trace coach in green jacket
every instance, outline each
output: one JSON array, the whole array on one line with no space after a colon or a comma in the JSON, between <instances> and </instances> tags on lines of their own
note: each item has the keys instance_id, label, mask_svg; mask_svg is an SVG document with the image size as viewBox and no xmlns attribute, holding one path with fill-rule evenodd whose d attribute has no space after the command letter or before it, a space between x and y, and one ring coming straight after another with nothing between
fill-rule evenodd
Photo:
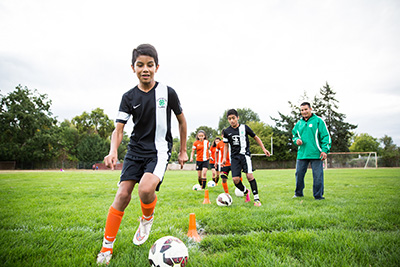
<instances>
[{"instance_id":1,"label":"coach in green jacket","mask_svg":"<svg viewBox=\"0 0 400 267\"><path fill-rule=\"evenodd\" d=\"M331 139L325 123L320 117L312 113L312 109L310 103L304 101L300 106L302 118L296 124L292 131L294 144L299 147L298 148L296 170L296 186L294 198L297 197L303 197L304 179L309 164L311 164L313 175L313 195L316 200L324 199L323 195L324 193L324 184L323 161L326 159L331 147Z\"/></svg>"}]
</instances>

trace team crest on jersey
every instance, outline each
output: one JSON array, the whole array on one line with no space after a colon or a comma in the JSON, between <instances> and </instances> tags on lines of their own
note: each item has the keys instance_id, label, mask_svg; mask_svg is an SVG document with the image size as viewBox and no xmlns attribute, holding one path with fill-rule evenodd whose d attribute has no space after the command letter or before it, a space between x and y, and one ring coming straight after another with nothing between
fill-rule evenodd
<instances>
[{"instance_id":1,"label":"team crest on jersey","mask_svg":"<svg viewBox=\"0 0 400 267\"><path fill-rule=\"evenodd\" d=\"M309 124L309 127L312 128L314 126L311 124Z\"/></svg>"},{"instance_id":2,"label":"team crest on jersey","mask_svg":"<svg viewBox=\"0 0 400 267\"><path fill-rule=\"evenodd\" d=\"M163 98L159 98L158 100L157 98L157 107L160 108L166 108L167 104L167 99Z\"/></svg>"}]
</instances>

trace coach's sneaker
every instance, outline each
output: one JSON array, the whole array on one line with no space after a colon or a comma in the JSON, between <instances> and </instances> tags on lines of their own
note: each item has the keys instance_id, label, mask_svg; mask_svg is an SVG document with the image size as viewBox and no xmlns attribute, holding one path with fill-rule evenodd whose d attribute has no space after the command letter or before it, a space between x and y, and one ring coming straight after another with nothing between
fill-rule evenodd
<instances>
[{"instance_id":1,"label":"coach's sneaker","mask_svg":"<svg viewBox=\"0 0 400 267\"><path fill-rule=\"evenodd\" d=\"M97 257L97 265L108 265L112 256L112 255L111 251L108 251L104 252L100 252Z\"/></svg>"},{"instance_id":2,"label":"coach's sneaker","mask_svg":"<svg viewBox=\"0 0 400 267\"><path fill-rule=\"evenodd\" d=\"M140 219L140 224L138 230L137 230L133 239L133 243L136 245L140 245L142 244L148 239L153 222L154 218L153 216L150 220L147 220L142 217Z\"/></svg>"},{"instance_id":3,"label":"coach's sneaker","mask_svg":"<svg viewBox=\"0 0 400 267\"><path fill-rule=\"evenodd\" d=\"M255 206L259 207L263 205L261 203L260 200L255 200L254 205Z\"/></svg>"},{"instance_id":4,"label":"coach's sneaker","mask_svg":"<svg viewBox=\"0 0 400 267\"><path fill-rule=\"evenodd\" d=\"M245 203L252 201L250 199L250 191L247 189L246 188L247 194L246 192L244 193L246 197L245 199Z\"/></svg>"}]
</instances>

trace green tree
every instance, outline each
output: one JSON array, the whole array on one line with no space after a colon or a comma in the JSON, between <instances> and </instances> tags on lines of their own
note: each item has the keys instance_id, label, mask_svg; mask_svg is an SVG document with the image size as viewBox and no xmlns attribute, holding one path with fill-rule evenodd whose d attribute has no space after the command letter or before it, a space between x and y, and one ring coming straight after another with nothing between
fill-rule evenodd
<instances>
[{"instance_id":1,"label":"green tree","mask_svg":"<svg viewBox=\"0 0 400 267\"><path fill-rule=\"evenodd\" d=\"M80 115L74 117L71 122L75 126L78 131L80 135L85 134L99 134L101 138L105 139L111 136L111 134L114 128L114 122L105 114L103 109L97 108L92 110L90 114L85 111Z\"/></svg>"},{"instance_id":2,"label":"green tree","mask_svg":"<svg viewBox=\"0 0 400 267\"><path fill-rule=\"evenodd\" d=\"M65 120L60 124L58 133L59 137L59 146L60 144L59 152L59 156L62 161L67 161L65 160L74 161L78 161L77 156L77 146L79 142L79 135L78 131L74 125L68 120Z\"/></svg>"},{"instance_id":3,"label":"green tree","mask_svg":"<svg viewBox=\"0 0 400 267\"><path fill-rule=\"evenodd\" d=\"M55 137L56 126L57 120L52 117L52 112L50 111L51 103L46 94L40 94L36 89L32 91L26 87L19 85L15 89L6 96L0 95L1 99L0 106L0 160L14 160L20 162L32 162L52 159L56 154L57 141Z\"/></svg>"},{"instance_id":4,"label":"green tree","mask_svg":"<svg viewBox=\"0 0 400 267\"><path fill-rule=\"evenodd\" d=\"M248 125L261 140L264 144L265 148L271 152L271 138L273 135L273 128L265 123L261 122L250 121L247 125ZM256 142L253 138L249 137L250 147L250 152L253 154L264 154L264 153L262 149Z\"/></svg>"},{"instance_id":5,"label":"green tree","mask_svg":"<svg viewBox=\"0 0 400 267\"><path fill-rule=\"evenodd\" d=\"M353 134L352 130L356 129L358 125L354 125L344 121L346 117L346 115L337 111L339 109L338 102L335 97L336 93L332 90L327 82L325 83L327 84L320 89L320 96L315 96L312 104L315 114L323 118L326 124L332 139L332 145L331 152L348 152L350 147Z\"/></svg>"},{"instance_id":6,"label":"green tree","mask_svg":"<svg viewBox=\"0 0 400 267\"><path fill-rule=\"evenodd\" d=\"M248 108L238 108L240 109L236 109L238 113L239 117L239 122L242 124L247 124L251 121L258 122L260 121L259 115L250 109ZM227 118L227 111L229 110L226 110L223 115L219 120L218 129L220 131L230 126L228 121Z\"/></svg>"},{"instance_id":7,"label":"green tree","mask_svg":"<svg viewBox=\"0 0 400 267\"><path fill-rule=\"evenodd\" d=\"M359 135L354 136L354 140L352 144L349 149L352 152L374 152L378 151L380 145L377 139L365 133L362 133Z\"/></svg>"},{"instance_id":8,"label":"green tree","mask_svg":"<svg viewBox=\"0 0 400 267\"><path fill-rule=\"evenodd\" d=\"M118 148L118 159L122 162L127 152L127 148L130 141L130 139L128 135L124 132L122 141ZM104 155L104 156L108 154L108 153Z\"/></svg>"},{"instance_id":9,"label":"green tree","mask_svg":"<svg viewBox=\"0 0 400 267\"><path fill-rule=\"evenodd\" d=\"M104 157L109 151L110 142L101 138L98 134L85 134L77 146L77 156L78 160L83 162L92 163L100 161L103 161Z\"/></svg>"},{"instance_id":10,"label":"green tree","mask_svg":"<svg viewBox=\"0 0 400 267\"><path fill-rule=\"evenodd\" d=\"M180 142L179 138L175 137L174 139L173 137L173 145L171 155L170 162L176 162L178 161L178 157L180 148Z\"/></svg>"},{"instance_id":11,"label":"green tree","mask_svg":"<svg viewBox=\"0 0 400 267\"><path fill-rule=\"evenodd\" d=\"M384 167L399 167L400 165L400 148L396 146L393 142L392 138L386 135L385 136L380 139L380 140L383 144L383 148L381 151L381 155Z\"/></svg>"}]
</instances>

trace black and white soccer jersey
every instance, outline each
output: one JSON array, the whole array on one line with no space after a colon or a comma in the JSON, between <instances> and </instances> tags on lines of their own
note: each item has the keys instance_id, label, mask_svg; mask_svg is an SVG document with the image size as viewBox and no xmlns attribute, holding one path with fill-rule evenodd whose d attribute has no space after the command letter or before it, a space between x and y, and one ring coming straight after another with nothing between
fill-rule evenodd
<instances>
[{"instance_id":1,"label":"black and white soccer jersey","mask_svg":"<svg viewBox=\"0 0 400 267\"><path fill-rule=\"evenodd\" d=\"M224 134L223 141L225 143L229 143L231 151L230 151L232 156L237 155L246 155L250 156L250 148L248 136L255 137L255 133L253 132L251 128L244 124L240 124L237 128L232 128L234 127L230 126L224 130Z\"/></svg>"},{"instance_id":2,"label":"black and white soccer jersey","mask_svg":"<svg viewBox=\"0 0 400 267\"><path fill-rule=\"evenodd\" d=\"M134 124L133 130L131 136L127 154L132 156L147 157L153 157L160 153L166 153L170 154L173 141L171 131L171 110L177 115L181 114L182 110L179 99L174 89L156 82L155 86L149 92L142 92L137 86L125 93L122 98L116 122L126 124L131 116Z\"/></svg>"}]
</instances>

